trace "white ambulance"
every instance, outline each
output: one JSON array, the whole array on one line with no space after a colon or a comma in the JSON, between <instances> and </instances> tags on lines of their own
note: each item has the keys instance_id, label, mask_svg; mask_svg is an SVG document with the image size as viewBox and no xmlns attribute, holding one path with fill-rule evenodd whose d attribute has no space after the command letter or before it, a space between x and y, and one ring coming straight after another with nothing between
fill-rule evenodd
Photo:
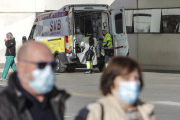
<instances>
[{"instance_id":1,"label":"white ambulance","mask_svg":"<svg viewBox=\"0 0 180 120\"><path fill-rule=\"evenodd\" d=\"M102 30L107 30L108 33L112 35L114 52L114 56L127 56L129 53L129 48L127 35L126 30L126 26L125 13L124 8L110 9L109 5L101 4L78 4L74 5L67 5L63 7L59 10L45 13L39 15L35 20L32 29L28 38L28 40L32 40L44 43L49 47L52 53L54 58L58 63L57 67L56 72L64 72L65 70L68 72L74 72L76 68L82 67L86 67L86 65L81 63L77 54L82 52L84 50L79 47L79 43L83 40L80 38L87 37L90 33L95 40L99 38L103 39ZM100 53L102 45L100 41L97 41L96 44L97 65L92 66L94 67L98 67L101 72L104 66L104 56ZM76 32L76 27L80 27L80 33L82 37L76 37L78 36Z\"/></svg>"}]
</instances>

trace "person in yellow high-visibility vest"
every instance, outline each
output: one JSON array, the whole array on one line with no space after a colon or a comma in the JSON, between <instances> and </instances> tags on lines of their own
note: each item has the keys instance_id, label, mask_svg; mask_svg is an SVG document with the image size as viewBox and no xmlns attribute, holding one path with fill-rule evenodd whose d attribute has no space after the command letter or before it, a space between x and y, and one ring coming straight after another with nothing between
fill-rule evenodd
<instances>
[{"instance_id":1,"label":"person in yellow high-visibility vest","mask_svg":"<svg viewBox=\"0 0 180 120\"><path fill-rule=\"evenodd\" d=\"M111 56L112 58L113 54L113 45L111 35L109 33L108 34L106 30L102 30L102 34L104 35L103 46L101 49L104 49L105 53L105 62L106 68L108 66L108 62Z\"/></svg>"}]
</instances>

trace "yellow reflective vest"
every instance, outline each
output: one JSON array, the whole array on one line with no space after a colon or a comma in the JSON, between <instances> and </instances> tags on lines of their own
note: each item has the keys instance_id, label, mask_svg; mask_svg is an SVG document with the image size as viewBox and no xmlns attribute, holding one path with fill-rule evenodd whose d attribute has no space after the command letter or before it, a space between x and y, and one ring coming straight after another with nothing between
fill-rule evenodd
<instances>
[{"instance_id":1,"label":"yellow reflective vest","mask_svg":"<svg viewBox=\"0 0 180 120\"><path fill-rule=\"evenodd\" d=\"M105 49L113 49L112 40L111 35L108 33L107 33L104 38L103 43L104 50Z\"/></svg>"}]
</instances>

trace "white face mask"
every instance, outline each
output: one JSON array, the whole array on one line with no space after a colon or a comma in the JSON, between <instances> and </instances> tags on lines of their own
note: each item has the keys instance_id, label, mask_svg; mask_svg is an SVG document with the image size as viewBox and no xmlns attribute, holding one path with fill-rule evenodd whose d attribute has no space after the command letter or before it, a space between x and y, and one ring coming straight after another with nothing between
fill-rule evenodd
<instances>
[{"instance_id":1,"label":"white face mask","mask_svg":"<svg viewBox=\"0 0 180 120\"><path fill-rule=\"evenodd\" d=\"M30 81L31 80L26 79L26 78L19 75L18 77L19 77L23 80L28 83L30 88L34 90L36 93L40 94L44 94L50 92L53 88L55 80L55 77L52 69L51 66L47 66L43 69L36 69L33 71L32 72L33 77L34 79Z\"/></svg>"},{"instance_id":2,"label":"white face mask","mask_svg":"<svg viewBox=\"0 0 180 120\"><path fill-rule=\"evenodd\" d=\"M134 81L122 81L120 82L119 82L118 97L119 99L123 101L123 102L127 104L131 104L135 103L139 96L140 90L140 82Z\"/></svg>"}]
</instances>

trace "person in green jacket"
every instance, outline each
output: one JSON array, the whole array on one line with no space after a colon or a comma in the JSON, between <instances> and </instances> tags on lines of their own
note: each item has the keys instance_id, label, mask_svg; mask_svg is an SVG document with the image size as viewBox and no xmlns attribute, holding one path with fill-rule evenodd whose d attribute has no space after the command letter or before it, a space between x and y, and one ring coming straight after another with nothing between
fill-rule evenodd
<instances>
[{"instance_id":1,"label":"person in green jacket","mask_svg":"<svg viewBox=\"0 0 180 120\"><path fill-rule=\"evenodd\" d=\"M0 78L0 81L5 80L8 73L10 67L12 67L13 71L16 71L17 70L16 65L14 59L16 55L16 43L15 38L14 38L12 33L10 32L6 34L6 39L3 41L5 41L6 51L6 55L5 53L6 59L6 60L3 72Z\"/></svg>"},{"instance_id":2,"label":"person in green jacket","mask_svg":"<svg viewBox=\"0 0 180 120\"><path fill-rule=\"evenodd\" d=\"M108 66L108 62L111 56L112 58L113 54L113 45L111 35L109 33L108 34L106 30L102 30L102 34L104 35L103 46L101 49L104 49L105 53L105 62L106 68Z\"/></svg>"}]
</instances>

